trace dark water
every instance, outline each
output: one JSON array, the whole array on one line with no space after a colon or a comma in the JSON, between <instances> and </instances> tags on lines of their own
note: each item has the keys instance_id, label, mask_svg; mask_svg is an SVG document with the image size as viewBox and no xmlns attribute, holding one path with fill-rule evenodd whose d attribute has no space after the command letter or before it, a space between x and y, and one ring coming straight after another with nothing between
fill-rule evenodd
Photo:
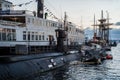
<instances>
[{"instance_id":1,"label":"dark water","mask_svg":"<svg viewBox=\"0 0 120 80\"><path fill-rule=\"evenodd\" d=\"M112 47L112 51L108 53L111 53L113 56L113 60L105 60L102 64L98 65L93 65L83 64L69 65L63 68L47 73L42 76L45 77L40 80L120 80L120 45L119 43L117 47Z\"/></svg>"}]
</instances>

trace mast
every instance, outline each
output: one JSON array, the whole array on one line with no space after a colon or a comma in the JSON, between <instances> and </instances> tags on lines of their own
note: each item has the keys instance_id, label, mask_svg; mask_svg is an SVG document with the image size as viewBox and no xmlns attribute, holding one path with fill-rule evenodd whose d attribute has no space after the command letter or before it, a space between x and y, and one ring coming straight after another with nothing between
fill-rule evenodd
<instances>
[{"instance_id":1,"label":"mast","mask_svg":"<svg viewBox=\"0 0 120 80\"><path fill-rule=\"evenodd\" d=\"M107 18L106 20L103 16L103 9L101 12L101 19L97 20L101 23L100 24L96 24L93 26L98 26L99 28L99 32L98 33L100 40L103 40L107 43L109 43L109 26L113 24L111 23L109 23L109 13L107 11Z\"/></svg>"},{"instance_id":2,"label":"mast","mask_svg":"<svg viewBox=\"0 0 120 80\"><path fill-rule=\"evenodd\" d=\"M37 17L42 18L43 18L44 11L43 7L44 9L44 0L37 0Z\"/></svg>"},{"instance_id":3,"label":"mast","mask_svg":"<svg viewBox=\"0 0 120 80\"><path fill-rule=\"evenodd\" d=\"M68 28L67 19L67 15L65 11L64 16L64 29L66 36L66 44L68 47Z\"/></svg>"},{"instance_id":4,"label":"mast","mask_svg":"<svg viewBox=\"0 0 120 80\"><path fill-rule=\"evenodd\" d=\"M93 38L94 42L97 36L97 33L96 28L97 30L96 25L95 14L94 15L94 23L93 28L94 34Z\"/></svg>"},{"instance_id":5,"label":"mast","mask_svg":"<svg viewBox=\"0 0 120 80\"><path fill-rule=\"evenodd\" d=\"M105 40L105 36L106 38L105 33L105 28L106 26L105 25L106 19L103 18L103 9L101 12L101 19L98 21L100 22L99 29L99 35L101 40Z\"/></svg>"},{"instance_id":6,"label":"mast","mask_svg":"<svg viewBox=\"0 0 120 80\"><path fill-rule=\"evenodd\" d=\"M94 34L95 32L95 13L94 16L94 26L93 24L94 28Z\"/></svg>"},{"instance_id":7,"label":"mast","mask_svg":"<svg viewBox=\"0 0 120 80\"><path fill-rule=\"evenodd\" d=\"M67 16L65 11L64 16L64 30L67 31Z\"/></svg>"},{"instance_id":8,"label":"mast","mask_svg":"<svg viewBox=\"0 0 120 80\"><path fill-rule=\"evenodd\" d=\"M108 11L106 11L107 15L107 22L108 26L107 24L108 32L107 30L108 35L107 39L108 41L107 42L109 43L109 28L110 30L109 25L109 15Z\"/></svg>"}]
</instances>

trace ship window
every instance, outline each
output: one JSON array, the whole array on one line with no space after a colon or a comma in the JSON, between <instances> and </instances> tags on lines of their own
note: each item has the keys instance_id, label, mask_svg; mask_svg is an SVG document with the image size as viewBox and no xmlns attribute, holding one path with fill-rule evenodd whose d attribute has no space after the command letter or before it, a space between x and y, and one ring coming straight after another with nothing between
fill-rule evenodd
<instances>
[{"instance_id":1,"label":"ship window","mask_svg":"<svg viewBox=\"0 0 120 80\"><path fill-rule=\"evenodd\" d=\"M2 40L5 41L6 41L6 33L2 33Z\"/></svg>"},{"instance_id":2,"label":"ship window","mask_svg":"<svg viewBox=\"0 0 120 80\"><path fill-rule=\"evenodd\" d=\"M28 23L30 23L30 18L28 18Z\"/></svg>"},{"instance_id":3,"label":"ship window","mask_svg":"<svg viewBox=\"0 0 120 80\"><path fill-rule=\"evenodd\" d=\"M12 41L16 41L16 34L17 33L13 32L11 34L11 39Z\"/></svg>"},{"instance_id":4,"label":"ship window","mask_svg":"<svg viewBox=\"0 0 120 80\"><path fill-rule=\"evenodd\" d=\"M12 30L12 35L14 42L16 39L16 32L13 28Z\"/></svg>"},{"instance_id":5,"label":"ship window","mask_svg":"<svg viewBox=\"0 0 120 80\"><path fill-rule=\"evenodd\" d=\"M34 40L34 32L32 32L32 40Z\"/></svg>"},{"instance_id":6,"label":"ship window","mask_svg":"<svg viewBox=\"0 0 120 80\"><path fill-rule=\"evenodd\" d=\"M38 40L38 35L36 33L36 40Z\"/></svg>"},{"instance_id":7,"label":"ship window","mask_svg":"<svg viewBox=\"0 0 120 80\"><path fill-rule=\"evenodd\" d=\"M50 22L48 22L48 28L50 26Z\"/></svg>"},{"instance_id":8,"label":"ship window","mask_svg":"<svg viewBox=\"0 0 120 80\"><path fill-rule=\"evenodd\" d=\"M43 26L45 26L45 22L43 20Z\"/></svg>"},{"instance_id":9,"label":"ship window","mask_svg":"<svg viewBox=\"0 0 120 80\"><path fill-rule=\"evenodd\" d=\"M0 2L0 10L2 10L2 6Z\"/></svg>"},{"instance_id":10,"label":"ship window","mask_svg":"<svg viewBox=\"0 0 120 80\"><path fill-rule=\"evenodd\" d=\"M7 29L7 32L6 37L8 41L11 41L11 29Z\"/></svg>"},{"instance_id":11,"label":"ship window","mask_svg":"<svg viewBox=\"0 0 120 80\"><path fill-rule=\"evenodd\" d=\"M53 26L52 22L51 24L51 28Z\"/></svg>"},{"instance_id":12,"label":"ship window","mask_svg":"<svg viewBox=\"0 0 120 80\"><path fill-rule=\"evenodd\" d=\"M48 22L46 20L46 26L48 26Z\"/></svg>"},{"instance_id":13,"label":"ship window","mask_svg":"<svg viewBox=\"0 0 120 80\"><path fill-rule=\"evenodd\" d=\"M48 38L45 39L48 41Z\"/></svg>"},{"instance_id":14,"label":"ship window","mask_svg":"<svg viewBox=\"0 0 120 80\"><path fill-rule=\"evenodd\" d=\"M32 19L32 23L34 23L34 19Z\"/></svg>"},{"instance_id":15,"label":"ship window","mask_svg":"<svg viewBox=\"0 0 120 80\"><path fill-rule=\"evenodd\" d=\"M71 32L71 27L69 28L70 30Z\"/></svg>"},{"instance_id":16,"label":"ship window","mask_svg":"<svg viewBox=\"0 0 120 80\"><path fill-rule=\"evenodd\" d=\"M49 24L49 28L51 24L51 23L50 21Z\"/></svg>"},{"instance_id":17,"label":"ship window","mask_svg":"<svg viewBox=\"0 0 120 80\"><path fill-rule=\"evenodd\" d=\"M46 26L46 21L44 21L44 26Z\"/></svg>"},{"instance_id":18,"label":"ship window","mask_svg":"<svg viewBox=\"0 0 120 80\"><path fill-rule=\"evenodd\" d=\"M23 31L23 34L26 34L26 31Z\"/></svg>"},{"instance_id":19,"label":"ship window","mask_svg":"<svg viewBox=\"0 0 120 80\"><path fill-rule=\"evenodd\" d=\"M38 35L36 35L36 40L38 40Z\"/></svg>"},{"instance_id":20,"label":"ship window","mask_svg":"<svg viewBox=\"0 0 120 80\"><path fill-rule=\"evenodd\" d=\"M47 22L45 20L45 26L47 26Z\"/></svg>"},{"instance_id":21,"label":"ship window","mask_svg":"<svg viewBox=\"0 0 120 80\"><path fill-rule=\"evenodd\" d=\"M28 32L28 40L30 40L30 32Z\"/></svg>"},{"instance_id":22,"label":"ship window","mask_svg":"<svg viewBox=\"0 0 120 80\"><path fill-rule=\"evenodd\" d=\"M42 40L44 40L44 34L42 37Z\"/></svg>"},{"instance_id":23,"label":"ship window","mask_svg":"<svg viewBox=\"0 0 120 80\"><path fill-rule=\"evenodd\" d=\"M54 23L52 23L52 27L54 27Z\"/></svg>"},{"instance_id":24,"label":"ship window","mask_svg":"<svg viewBox=\"0 0 120 80\"><path fill-rule=\"evenodd\" d=\"M62 27L62 24L58 25L61 27Z\"/></svg>"},{"instance_id":25,"label":"ship window","mask_svg":"<svg viewBox=\"0 0 120 80\"><path fill-rule=\"evenodd\" d=\"M39 40L41 40L41 35L39 35Z\"/></svg>"},{"instance_id":26,"label":"ship window","mask_svg":"<svg viewBox=\"0 0 120 80\"><path fill-rule=\"evenodd\" d=\"M16 39L15 30L12 29L0 28L0 40L7 41L17 40Z\"/></svg>"},{"instance_id":27,"label":"ship window","mask_svg":"<svg viewBox=\"0 0 120 80\"><path fill-rule=\"evenodd\" d=\"M26 31L23 31L23 40L26 40Z\"/></svg>"},{"instance_id":28,"label":"ship window","mask_svg":"<svg viewBox=\"0 0 120 80\"><path fill-rule=\"evenodd\" d=\"M7 7L6 3L4 6L5 7Z\"/></svg>"},{"instance_id":29,"label":"ship window","mask_svg":"<svg viewBox=\"0 0 120 80\"><path fill-rule=\"evenodd\" d=\"M2 28L0 28L0 40L2 40Z\"/></svg>"},{"instance_id":30,"label":"ship window","mask_svg":"<svg viewBox=\"0 0 120 80\"><path fill-rule=\"evenodd\" d=\"M39 19L36 19L36 24L39 25Z\"/></svg>"},{"instance_id":31,"label":"ship window","mask_svg":"<svg viewBox=\"0 0 120 80\"><path fill-rule=\"evenodd\" d=\"M32 35L32 40L34 40L34 35Z\"/></svg>"},{"instance_id":32,"label":"ship window","mask_svg":"<svg viewBox=\"0 0 120 80\"><path fill-rule=\"evenodd\" d=\"M6 29L3 29L2 32L2 40L6 41Z\"/></svg>"},{"instance_id":33,"label":"ship window","mask_svg":"<svg viewBox=\"0 0 120 80\"><path fill-rule=\"evenodd\" d=\"M2 33L0 31L0 42L1 40L1 35Z\"/></svg>"},{"instance_id":34,"label":"ship window","mask_svg":"<svg viewBox=\"0 0 120 80\"><path fill-rule=\"evenodd\" d=\"M2 39L2 33L0 31L0 42Z\"/></svg>"},{"instance_id":35,"label":"ship window","mask_svg":"<svg viewBox=\"0 0 120 80\"><path fill-rule=\"evenodd\" d=\"M40 19L39 23L41 27L42 25L42 21Z\"/></svg>"}]
</instances>

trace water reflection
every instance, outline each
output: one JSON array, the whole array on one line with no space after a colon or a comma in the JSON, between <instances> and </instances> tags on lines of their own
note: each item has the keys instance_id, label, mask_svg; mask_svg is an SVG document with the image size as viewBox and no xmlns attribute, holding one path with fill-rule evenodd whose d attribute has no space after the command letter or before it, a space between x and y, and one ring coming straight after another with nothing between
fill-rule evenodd
<instances>
[{"instance_id":1,"label":"water reflection","mask_svg":"<svg viewBox=\"0 0 120 80\"><path fill-rule=\"evenodd\" d=\"M103 64L98 65L94 65L82 64L72 65L68 65L56 70L42 74L41 79L39 80L120 80L120 63L119 65L120 61L120 43L117 47L113 47L111 53L113 56L113 60L107 60L102 63Z\"/></svg>"},{"instance_id":2,"label":"water reflection","mask_svg":"<svg viewBox=\"0 0 120 80\"><path fill-rule=\"evenodd\" d=\"M41 75L39 80L64 80L66 74L64 73L68 71L67 69L68 69L67 65L65 66L58 68L60 69L55 69L55 70L43 73Z\"/></svg>"},{"instance_id":3,"label":"water reflection","mask_svg":"<svg viewBox=\"0 0 120 80\"><path fill-rule=\"evenodd\" d=\"M69 66L69 70L70 71L66 72L67 77L66 80L120 80L120 63L119 65L120 60L120 56L119 52L120 48L120 43L117 47L113 47L111 52L113 56L113 60L107 60L102 63L104 64L98 65L86 65L88 64L84 65L81 64L77 65L73 65Z\"/></svg>"}]
</instances>

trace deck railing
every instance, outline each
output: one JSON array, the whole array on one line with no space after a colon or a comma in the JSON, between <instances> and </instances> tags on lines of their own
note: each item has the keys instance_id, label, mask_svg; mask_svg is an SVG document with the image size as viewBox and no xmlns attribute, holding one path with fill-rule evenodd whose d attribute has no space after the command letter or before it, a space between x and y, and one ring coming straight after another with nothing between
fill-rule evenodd
<instances>
[{"instance_id":1,"label":"deck railing","mask_svg":"<svg viewBox=\"0 0 120 80\"><path fill-rule=\"evenodd\" d=\"M36 14L36 12L35 11L23 10L7 10L1 11L0 9L0 15L30 15L35 16Z\"/></svg>"},{"instance_id":2,"label":"deck railing","mask_svg":"<svg viewBox=\"0 0 120 80\"><path fill-rule=\"evenodd\" d=\"M0 20L0 24L2 25L11 26L18 26L25 27L25 24L23 23L18 22L14 22L10 21Z\"/></svg>"}]
</instances>

